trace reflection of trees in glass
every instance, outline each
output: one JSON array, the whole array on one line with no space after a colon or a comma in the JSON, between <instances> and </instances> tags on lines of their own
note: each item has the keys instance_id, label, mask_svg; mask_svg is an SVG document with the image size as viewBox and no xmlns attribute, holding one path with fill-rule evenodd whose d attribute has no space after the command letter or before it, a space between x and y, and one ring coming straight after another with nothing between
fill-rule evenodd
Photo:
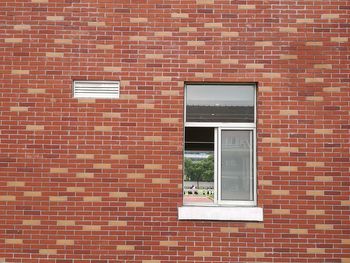
<instances>
[{"instance_id":1,"label":"reflection of trees in glass","mask_svg":"<svg viewBox=\"0 0 350 263\"><path fill-rule=\"evenodd\" d=\"M214 159L213 155L209 155L208 157L203 159L199 161L194 161L189 158L185 158L185 180L188 181L196 181L197 183L197 187L199 187L199 182L213 182L214 176Z\"/></svg>"}]
</instances>

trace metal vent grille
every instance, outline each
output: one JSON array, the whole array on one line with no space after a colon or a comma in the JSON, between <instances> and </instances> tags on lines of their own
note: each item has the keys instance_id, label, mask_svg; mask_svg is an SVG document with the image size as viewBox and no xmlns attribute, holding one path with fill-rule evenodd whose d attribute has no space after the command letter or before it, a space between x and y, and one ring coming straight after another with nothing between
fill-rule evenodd
<instances>
[{"instance_id":1,"label":"metal vent grille","mask_svg":"<svg viewBox=\"0 0 350 263\"><path fill-rule=\"evenodd\" d=\"M73 89L74 97L77 98L111 98L109 99L119 98L120 81L74 81L73 85Z\"/></svg>"}]
</instances>

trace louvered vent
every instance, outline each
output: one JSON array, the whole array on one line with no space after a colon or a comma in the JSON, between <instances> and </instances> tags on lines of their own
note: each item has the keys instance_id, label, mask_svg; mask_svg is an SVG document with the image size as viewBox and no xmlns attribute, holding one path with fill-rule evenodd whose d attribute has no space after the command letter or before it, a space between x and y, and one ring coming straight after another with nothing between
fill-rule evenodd
<instances>
[{"instance_id":1,"label":"louvered vent","mask_svg":"<svg viewBox=\"0 0 350 263\"><path fill-rule=\"evenodd\" d=\"M119 81L74 81L73 87L74 97L77 98L111 98L111 99L115 98L119 98L119 93L120 85Z\"/></svg>"}]
</instances>

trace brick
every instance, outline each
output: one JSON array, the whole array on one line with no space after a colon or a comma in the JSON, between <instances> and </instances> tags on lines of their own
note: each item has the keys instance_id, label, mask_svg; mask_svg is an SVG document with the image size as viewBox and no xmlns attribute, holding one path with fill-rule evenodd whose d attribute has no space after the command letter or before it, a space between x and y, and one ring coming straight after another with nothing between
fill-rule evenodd
<instances>
[{"instance_id":1,"label":"brick","mask_svg":"<svg viewBox=\"0 0 350 263\"><path fill-rule=\"evenodd\" d=\"M130 157L128 155L124 154L114 154L113 156L112 154L110 158L113 160L126 160Z\"/></svg>"},{"instance_id":2,"label":"brick","mask_svg":"<svg viewBox=\"0 0 350 263\"><path fill-rule=\"evenodd\" d=\"M213 74L211 73L203 73L197 72L196 74L195 72L195 77L200 78L212 78L213 76Z\"/></svg>"},{"instance_id":3,"label":"brick","mask_svg":"<svg viewBox=\"0 0 350 263\"><path fill-rule=\"evenodd\" d=\"M166 96L178 96L180 95L179 92L180 91L174 90L162 90L161 93L161 95Z\"/></svg>"},{"instance_id":4,"label":"brick","mask_svg":"<svg viewBox=\"0 0 350 263\"><path fill-rule=\"evenodd\" d=\"M50 173L68 173L68 168L50 168Z\"/></svg>"},{"instance_id":5,"label":"brick","mask_svg":"<svg viewBox=\"0 0 350 263\"><path fill-rule=\"evenodd\" d=\"M325 166L324 162L306 162L306 166L309 167L324 167Z\"/></svg>"},{"instance_id":6,"label":"brick","mask_svg":"<svg viewBox=\"0 0 350 263\"><path fill-rule=\"evenodd\" d=\"M342 258L341 261L341 263L350 263L350 258Z\"/></svg>"},{"instance_id":7,"label":"brick","mask_svg":"<svg viewBox=\"0 0 350 263\"><path fill-rule=\"evenodd\" d=\"M279 150L280 148L280 152L289 152L287 153L292 152L298 152L299 150L299 148L297 147L280 147Z\"/></svg>"},{"instance_id":8,"label":"brick","mask_svg":"<svg viewBox=\"0 0 350 263\"><path fill-rule=\"evenodd\" d=\"M57 226L75 226L76 224L77 223L73 220L58 220L57 222Z\"/></svg>"},{"instance_id":9,"label":"brick","mask_svg":"<svg viewBox=\"0 0 350 263\"><path fill-rule=\"evenodd\" d=\"M112 132L113 127L111 126L95 126L94 129L95 131L102 132Z\"/></svg>"},{"instance_id":10,"label":"brick","mask_svg":"<svg viewBox=\"0 0 350 263\"><path fill-rule=\"evenodd\" d=\"M323 210L307 210L307 215L324 215L325 213L325 211Z\"/></svg>"},{"instance_id":11,"label":"brick","mask_svg":"<svg viewBox=\"0 0 350 263\"><path fill-rule=\"evenodd\" d=\"M272 185L272 181L270 180L259 180L258 183L259 185L264 186L271 186Z\"/></svg>"},{"instance_id":12,"label":"brick","mask_svg":"<svg viewBox=\"0 0 350 263\"><path fill-rule=\"evenodd\" d=\"M122 70L122 68L120 67L105 67L102 69L106 72L121 72Z\"/></svg>"},{"instance_id":13,"label":"brick","mask_svg":"<svg viewBox=\"0 0 350 263\"><path fill-rule=\"evenodd\" d=\"M286 33L297 33L298 31L298 29L294 27L280 27L279 30L279 32Z\"/></svg>"},{"instance_id":14,"label":"brick","mask_svg":"<svg viewBox=\"0 0 350 263\"><path fill-rule=\"evenodd\" d=\"M24 225L34 226L41 225L41 221L39 220L23 220L22 223Z\"/></svg>"},{"instance_id":15,"label":"brick","mask_svg":"<svg viewBox=\"0 0 350 263\"><path fill-rule=\"evenodd\" d=\"M29 88L27 91L28 94L44 94L46 93L46 89L38 88Z\"/></svg>"},{"instance_id":16,"label":"brick","mask_svg":"<svg viewBox=\"0 0 350 263\"><path fill-rule=\"evenodd\" d=\"M23 193L25 197L38 197L42 196L42 192L38 191L24 191Z\"/></svg>"},{"instance_id":17,"label":"brick","mask_svg":"<svg viewBox=\"0 0 350 263\"><path fill-rule=\"evenodd\" d=\"M5 184L9 187L23 187L25 186L25 182L21 181L10 181Z\"/></svg>"},{"instance_id":18,"label":"brick","mask_svg":"<svg viewBox=\"0 0 350 263\"><path fill-rule=\"evenodd\" d=\"M126 207L144 207L144 202L127 202L126 205Z\"/></svg>"},{"instance_id":19,"label":"brick","mask_svg":"<svg viewBox=\"0 0 350 263\"><path fill-rule=\"evenodd\" d=\"M158 37L171 37L172 36L172 32L167 32L161 31L163 32L155 32L154 35Z\"/></svg>"},{"instance_id":20,"label":"brick","mask_svg":"<svg viewBox=\"0 0 350 263\"><path fill-rule=\"evenodd\" d=\"M212 255L212 251L195 251L194 254L195 257L211 257Z\"/></svg>"},{"instance_id":21,"label":"brick","mask_svg":"<svg viewBox=\"0 0 350 263\"><path fill-rule=\"evenodd\" d=\"M316 64L315 63L314 68L319 69L332 69L332 64Z\"/></svg>"},{"instance_id":22,"label":"brick","mask_svg":"<svg viewBox=\"0 0 350 263\"><path fill-rule=\"evenodd\" d=\"M176 247L178 246L178 242L176 241L160 241L160 246L172 247Z\"/></svg>"},{"instance_id":23,"label":"brick","mask_svg":"<svg viewBox=\"0 0 350 263\"><path fill-rule=\"evenodd\" d=\"M94 165L93 163L93 168L96 169L111 169L111 164L105 163L95 163Z\"/></svg>"},{"instance_id":24,"label":"brick","mask_svg":"<svg viewBox=\"0 0 350 263\"><path fill-rule=\"evenodd\" d=\"M321 19L338 19L339 18L339 14L322 14L321 17Z\"/></svg>"},{"instance_id":25,"label":"brick","mask_svg":"<svg viewBox=\"0 0 350 263\"><path fill-rule=\"evenodd\" d=\"M145 57L147 59L163 59L164 58L163 54L146 54Z\"/></svg>"},{"instance_id":26,"label":"brick","mask_svg":"<svg viewBox=\"0 0 350 263\"><path fill-rule=\"evenodd\" d=\"M280 56L281 61L282 60L291 60L298 59L298 56L296 55L282 54Z\"/></svg>"},{"instance_id":27,"label":"brick","mask_svg":"<svg viewBox=\"0 0 350 263\"><path fill-rule=\"evenodd\" d=\"M214 4L214 0L196 0L196 4Z\"/></svg>"},{"instance_id":28,"label":"brick","mask_svg":"<svg viewBox=\"0 0 350 263\"><path fill-rule=\"evenodd\" d=\"M188 33L197 32L197 28L193 27L179 27L179 32L182 33Z\"/></svg>"},{"instance_id":29,"label":"brick","mask_svg":"<svg viewBox=\"0 0 350 263\"><path fill-rule=\"evenodd\" d=\"M84 197L83 198L84 202L100 202L102 201L102 197L100 196L86 196Z\"/></svg>"},{"instance_id":30,"label":"brick","mask_svg":"<svg viewBox=\"0 0 350 263\"><path fill-rule=\"evenodd\" d=\"M256 43L255 41L255 46L259 46L263 47L268 46L273 46L273 45L272 41L257 41Z\"/></svg>"},{"instance_id":31,"label":"brick","mask_svg":"<svg viewBox=\"0 0 350 263\"><path fill-rule=\"evenodd\" d=\"M59 239L61 240L56 240L56 245L63 246L71 246L75 244L75 241L73 240L63 239Z\"/></svg>"},{"instance_id":32,"label":"brick","mask_svg":"<svg viewBox=\"0 0 350 263\"><path fill-rule=\"evenodd\" d=\"M207 28L221 28L223 26L222 23L204 23L204 27Z\"/></svg>"},{"instance_id":33,"label":"brick","mask_svg":"<svg viewBox=\"0 0 350 263\"><path fill-rule=\"evenodd\" d=\"M125 192L111 192L109 195L110 197L115 198L122 198L127 197L127 193Z\"/></svg>"},{"instance_id":34,"label":"brick","mask_svg":"<svg viewBox=\"0 0 350 263\"><path fill-rule=\"evenodd\" d=\"M227 233L238 233L239 231L238 227L221 227L220 230L220 232Z\"/></svg>"},{"instance_id":35,"label":"brick","mask_svg":"<svg viewBox=\"0 0 350 263\"><path fill-rule=\"evenodd\" d=\"M23 240L21 239L5 239L5 244L11 244L15 245L19 244L23 244Z\"/></svg>"},{"instance_id":36,"label":"brick","mask_svg":"<svg viewBox=\"0 0 350 263\"><path fill-rule=\"evenodd\" d=\"M304 44L307 46L323 46L323 42L315 41L308 41Z\"/></svg>"},{"instance_id":37,"label":"brick","mask_svg":"<svg viewBox=\"0 0 350 263\"><path fill-rule=\"evenodd\" d=\"M320 83L324 82L324 79L322 78L305 78L305 82L308 83Z\"/></svg>"},{"instance_id":38,"label":"brick","mask_svg":"<svg viewBox=\"0 0 350 263\"><path fill-rule=\"evenodd\" d=\"M49 21L57 22L62 21L64 21L64 16L48 16L45 18Z\"/></svg>"},{"instance_id":39,"label":"brick","mask_svg":"<svg viewBox=\"0 0 350 263\"><path fill-rule=\"evenodd\" d=\"M265 257L265 253L263 252L247 252L246 255L248 258L261 258Z\"/></svg>"},{"instance_id":40,"label":"brick","mask_svg":"<svg viewBox=\"0 0 350 263\"><path fill-rule=\"evenodd\" d=\"M141 173L128 173L127 176L127 178L132 179L141 179L145 178L145 174Z\"/></svg>"},{"instance_id":41,"label":"brick","mask_svg":"<svg viewBox=\"0 0 350 263\"><path fill-rule=\"evenodd\" d=\"M331 42L342 43L348 42L348 38L346 37L331 37Z\"/></svg>"},{"instance_id":42,"label":"brick","mask_svg":"<svg viewBox=\"0 0 350 263\"><path fill-rule=\"evenodd\" d=\"M170 183L170 179L162 178L153 178L152 181L153 184L168 184Z\"/></svg>"},{"instance_id":43,"label":"brick","mask_svg":"<svg viewBox=\"0 0 350 263\"><path fill-rule=\"evenodd\" d=\"M81 192L85 192L85 188L83 187L77 187L71 186L73 187L68 187L66 188L67 192L72 192L76 193Z\"/></svg>"},{"instance_id":44,"label":"brick","mask_svg":"<svg viewBox=\"0 0 350 263\"><path fill-rule=\"evenodd\" d=\"M108 224L110 226L127 226L127 222L125 221L109 221Z\"/></svg>"},{"instance_id":45,"label":"brick","mask_svg":"<svg viewBox=\"0 0 350 263\"><path fill-rule=\"evenodd\" d=\"M31 26L29 25L21 24L19 25L14 25L14 30L30 30L31 28Z\"/></svg>"},{"instance_id":46,"label":"brick","mask_svg":"<svg viewBox=\"0 0 350 263\"><path fill-rule=\"evenodd\" d=\"M133 18L130 18L130 22L133 23L141 23L148 22L148 18L146 17L137 17Z\"/></svg>"},{"instance_id":47,"label":"brick","mask_svg":"<svg viewBox=\"0 0 350 263\"><path fill-rule=\"evenodd\" d=\"M146 104L138 104L137 107L139 109L154 109L155 105L154 104L150 104L144 103Z\"/></svg>"},{"instance_id":48,"label":"brick","mask_svg":"<svg viewBox=\"0 0 350 263\"><path fill-rule=\"evenodd\" d=\"M314 130L315 134L333 134L333 130L331 129L316 129Z\"/></svg>"},{"instance_id":49,"label":"brick","mask_svg":"<svg viewBox=\"0 0 350 263\"><path fill-rule=\"evenodd\" d=\"M28 75L29 74L29 70L13 70L12 69L11 74L16 75Z\"/></svg>"},{"instance_id":50,"label":"brick","mask_svg":"<svg viewBox=\"0 0 350 263\"><path fill-rule=\"evenodd\" d=\"M130 41L147 41L147 37L145 36L131 36L129 37Z\"/></svg>"},{"instance_id":51,"label":"brick","mask_svg":"<svg viewBox=\"0 0 350 263\"><path fill-rule=\"evenodd\" d=\"M28 111L28 107L10 107L10 111L17 112L27 112Z\"/></svg>"},{"instance_id":52,"label":"brick","mask_svg":"<svg viewBox=\"0 0 350 263\"><path fill-rule=\"evenodd\" d=\"M303 234L307 235L308 233L308 229L291 229L289 230L290 234Z\"/></svg>"},{"instance_id":53,"label":"brick","mask_svg":"<svg viewBox=\"0 0 350 263\"><path fill-rule=\"evenodd\" d=\"M239 60L237 59L221 59L221 64L238 64L239 62Z\"/></svg>"},{"instance_id":54,"label":"brick","mask_svg":"<svg viewBox=\"0 0 350 263\"><path fill-rule=\"evenodd\" d=\"M31 0L32 3L47 3L50 1L48 0Z\"/></svg>"},{"instance_id":55,"label":"brick","mask_svg":"<svg viewBox=\"0 0 350 263\"><path fill-rule=\"evenodd\" d=\"M94 173L76 173L76 177L79 178L94 178Z\"/></svg>"},{"instance_id":56,"label":"brick","mask_svg":"<svg viewBox=\"0 0 350 263\"><path fill-rule=\"evenodd\" d=\"M16 196L12 195L1 195L0 197L0 201L4 202L11 201L16 201Z\"/></svg>"},{"instance_id":57,"label":"brick","mask_svg":"<svg viewBox=\"0 0 350 263\"><path fill-rule=\"evenodd\" d=\"M203 59L189 59L186 61L190 64L205 64L205 60Z\"/></svg>"},{"instance_id":58,"label":"brick","mask_svg":"<svg viewBox=\"0 0 350 263\"><path fill-rule=\"evenodd\" d=\"M27 125L26 128L27 131L43 131L45 129L44 125Z\"/></svg>"},{"instance_id":59,"label":"brick","mask_svg":"<svg viewBox=\"0 0 350 263\"><path fill-rule=\"evenodd\" d=\"M252 10L256 9L256 6L254 5L238 5L238 10Z\"/></svg>"},{"instance_id":60,"label":"brick","mask_svg":"<svg viewBox=\"0 0 350 263\"><path fill-rule=\"evenodd\" d=\"M176 118L161 118L161 123L172 123L172 124L176 123L180 123L180 119Z\"/></svg>"},{"instance_id":61,"label":"brick","mask_svg":"<svg viewBox=\"0 0 350 263\"><path fill-rule=\"evenodd\" d=\"M264 64L257 64L251 63L253 64L246 64L246 68L249 69L263 69L264 68Z\"/></svg>"},{"instance_id":62,"label":"brick","mask_svg":"<svg viewBox=\"0 0 350 263\"><path fill-rule=\"evenodd\" d=\"M114 45L110 44L97 44L96 47L96 49L105 50L112 50L114 47Z\"/></svg>"},{"instance_id":63,"label":"brick","mask_svg":"<svg viewBox=\"0 0 350 263\"><path fill-rule=\"evenodd\" d=\"M158 82L170 82L172 78L171 77L163 76L155 76L154 78L153 76L153 81Z\"/></svg>"},{"instance_id":64,"label":"brick","mask_svg":"<svg viewBox=\"0 0 350 263\"><path fill-rule=\"evenodd\" d=\"M221 35L223 37L238 37L239 36L239 32L229 31L231 32L222 32Z\"/></svg>"},{"instance_id":65,"label":"brick","mask_svg":"<svg viewBox=\"0 0 350 263\"><path fill-rule=\"evenodd\" d=\"M306 195L315 196L324 196L324 191L322 190L308 190L307 192L306 190Z\"/></svg>"},{"instance_id":66,"label":"brick","mask_svg":"<svg viewBox=\"0 0 350 263\"><path fill-rule=\"evenodd\" d=\"M98 22L99 21L90 21L92 22L88 22L88 26L99 27L107 26L106 25L106 23L102 21Z\"/></svg>"},{"instance_id":67,"label":"brick","mask_svg":"<svg viewBox=\"0 0 350 263\"><path fill-rule=\"evenodd\" d=\"M247 223L245 224L246 228L259 229L264 229L265 227L266 226L262 223Z\"/></svg>"},{"instance_id":68,"label":"brick","mask_svg":"<svg viewBox=\"0 0 350 263\"><path fill-rule=\"evenodd\" d=\"M307 253L312 254L323 254L325 253L325 249L323 248L307 248Z\"/></svg>"},{"instance_id":69,"label":"brick","mask_svg":"<svg viewBox=\"0 0 350 263\"><path fill-rule=\"evenodd\" d=\"M79 159L94 159L94 154L76 154L76 158Z\"/></svg>"},{"instance_id":70,"label":"brick","mask_svg":"<svg viewBox=\"0 0 350 263\"><path fill-rule=\"evenodd\" d=\"M58 52L46 52L46 57L61 58L65 57L64 56L64 53Z\"/></svg>"},{"instance_id":71,"label":"brick","mask_svg":"<svg viewBox=\"0 0 350 263\"><path fill-rule=\"evenodd\" d=\"M350 245L350 239L342 239L341 242L342 244L346 244Z\"/></svg>"},{"instance_id":72,"label":"brick","mask_svg":"<svg viewBox=\"0 0 350 263\"><path fill-rule=\"evenodd\" d=\"M263 73L263 77L266 78L281 78L281 74L279 73Z\"/></svg>"},{"instance_id":73,"label":"brick","mask_svg":"<svg viewBox=\"0 0 350 263\"><path fill-rule=\"evenodd\" d=\"M162 141L162 137L160 136L144 136L144 141L157 142Z\"/></svg>"},{"instance_id":74,"label":"brick","mask_svg":"<svg viewBox=\"0 0 350 263\"><path fill-rule=\"evenodd\" d=\"M333 225L325 224L316 224L315 227L316 230L331 230L333 229Z\"/></svg>"},{"instance_id":75,"label":"brick","mask_svg":"<svg viewBox=\"0 0 350 263\"><path fill-rule=\"evenodd\" d=\"M57 250L55 249L39 249L39 254L44 255L53 255L57 254Z\"/></svg>"},{"instance_id":76,"label":"brick","mask_svg":"<svg viewBox=\"0 0 350 263\"><path fill-rule=\"evenodd\" d=\"M314 180L320 182L331 182L333 181L333 177L331 176L315 176Z\"/></svg>"},{"instance_id":77,"label":"brick","mask_svg":"<svg viewBox=\"0 0 350 263\"><path fill-rule=\"evenodd\" d=\"M187 18L190 16L186 13L172 13L171 16L173 18ZM213 0L207 0L210 1L215 1ZM204 1L206 0L202 0Z\"/></svg>"},{"instance_id":78,"label":"brick","mask_svg":"<svg viewBox=\"0 0 350 263\"><path fill-rule=\"evenodd\" d=\"M279 215L288 215L290 214L290 210L288 209L272 209L272 214Z\"/></svg>"},{"instance_id":79,"label":"brick","mask_svg":"<svg viewBox=\"0 0 350 263\"><path fill-rule=\"evenodd\" d=\"M121 114L117 112L104 112L103 115L104 118L120 118L121 116Z\"/></svg>"},{"instance_id":80,"label":"brick","mask_svg":"<svg viewBox=\"0 0 350 263\"><path fill-rule=\"evenodd\" d=\"M290 193L290 191L288 190L272 190L271 193L273 195L289 195Z\"/></svg>"},{"instance_id":81,"label":"brick","mask_svg":"<svg viewBox=\"0 0 350 263\"><path fill-rule=\"evenodd\" d=\"M280 115L288 116L293 115L298 115L299 113L299 111L297 110L280 110Z\"/></svg>"},{"instance_id":82,"label":"brick","mask_svg":"<svg viewBox=\"0 0 350 263\"><path fill-rule=\"evenodd\" d=\"M83 231L99 231L101 230L101 226L97 225L84 225L82 228Z\"/></svg>"},{"instance_id":83,"label":"brick","mask_svg":"<svg viewBox=\"0 0 350 263\"><path fill-rule=\"evenodd\" d=\"M116 247L117 251L133 251L135 250L135 246L131 245L119 245Z\"/></svg>"},{"instance_id":84,"label":"brick","mask_svg":"<svg viewBox=\"0 0 350 263\"><path fill-rule=\"evenodd\" d=\"M65 196L50 196L49 199L49 201L54 202L65 202L67 201L67 197Z\"/></svg>"},{"instance_id":85,"label":"brick","mask_svg":"<svg viewBox=\"0 0 350 263\"><path fill-rule=\"evenodd\" d=\"M162 165L158 164L145 164L144 167L144 169L154 170L158 170L162 169Z\"/></svg>"},{"instance_id":86,"label":"brick","mask_svg":"<svg viewBox=\"0 0 350 263\"><path fill-rule=\"evenodd\" d=\"M23 41L23 39L21 38L6 38L4 39L5 43L22 43Z\"/></svg>"},{"instance_id":87,"label":"brick","mask_svg":"<svg viewBox=\"0 0 350 263\"><path fill-rule=\"evenodd\" d=\"M324 97L316 96L307 96L306 99L308 101L323 101L324 99Z\"/></svg>"},{"instance_id":88,"label":"brick","mask_svg":"<svg viewBox=\"0 0 350 263\"><path fill-rule=\"evenodd\" d=\"M72 44L73 40L72 42L72 39L55 39L54 42L56 44Z\"/></svg>"},{"instance_id":89,"label":"brick","mask_svg":"<svg viewBox=\"0 0 350 263\"><path fill-rule=\"evenodd\" d=\"M262 142L265 143L281 143L281 139L279 138L266 137L262 139Z\"/></svg>"},{"instance_id":90,"label":"brick","mask_svg":"<svg viewBox=\"0 0 350 263\"><path fill-rule=\"evenodd\" d=\"M306 19L297 19L296 22L299 23L305 24L306 23L314 23L314 19L308 18L304 18Z\"/></svg>"},{"instance_id":91,"label":"brick","mask_svg":"<svg viewBox=\"0 0 350 263\"><path fill-rule=\"evenodd\" d=\"M161 261L159 260L142 260L142 263L161 263Z\"/></svg>"}]
</instances>

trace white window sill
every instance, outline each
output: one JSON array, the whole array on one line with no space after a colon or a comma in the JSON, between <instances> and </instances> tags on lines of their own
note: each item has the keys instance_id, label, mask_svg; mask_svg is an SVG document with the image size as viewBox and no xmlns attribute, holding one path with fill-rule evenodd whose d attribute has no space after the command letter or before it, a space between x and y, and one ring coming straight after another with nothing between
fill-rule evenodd
<instances>
[{"instance_id":1,"label":"white window sill","mask_svg":"<svg viewBox=\"0 0 350 263\"><path fill-rule=\"evenodd\" d=\"M236 221L259 221L259 222L263 221L263 209L259 207L237 207L215 206L183 206L178 208L178 220L213 220Z\"/></svg>"}]
</instances>

